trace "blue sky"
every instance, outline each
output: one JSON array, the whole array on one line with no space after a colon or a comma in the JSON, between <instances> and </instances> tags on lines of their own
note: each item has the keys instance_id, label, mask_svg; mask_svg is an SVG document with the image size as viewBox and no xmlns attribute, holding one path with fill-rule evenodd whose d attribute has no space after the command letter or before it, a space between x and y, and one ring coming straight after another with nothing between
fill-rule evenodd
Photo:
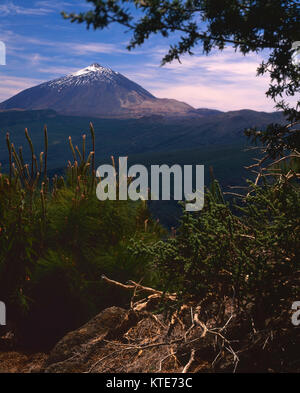
<instances>
[{"instance_id":1,"label":"blue sky","mask_svg":"<svg viewBox=\"0 0 300 393\"><path fill-rule=\"evenodd\" d=\"M0 0L0 40L5 43L7 50L7 66L0 66L0 102L24 89L78 70L96 62L120 72L141 85L159 98L172 98L186 102L195 107L205 107L223 110L235 110L244 108L268 111L273 110L273 102L264 96L268 86L268 78L256 77L256 69L261 59L259 55L250 55L245 57L229 49L206 56L201 53L200 48L195 51L195 55L183 57L182 64L176 62L160 68L160 61L167 49L170 41L159 36L154 36L143 46L130 52L125 48L130 38L130 33L126 33L124 28L114 25L103 31L87 30L84 25L72 24L61 17L60 11L84 11L90 7L84 0L61 1L57 0L48 1L37 0Z\"/></svg>"}]
</instances>

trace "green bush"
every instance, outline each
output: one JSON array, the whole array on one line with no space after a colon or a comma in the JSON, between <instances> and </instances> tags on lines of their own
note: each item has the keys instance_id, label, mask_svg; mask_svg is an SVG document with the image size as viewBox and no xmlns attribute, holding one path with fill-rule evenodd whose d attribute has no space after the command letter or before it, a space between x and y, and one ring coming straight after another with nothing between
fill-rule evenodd
<instances>
[{"instance_id":1,"label":"green bush","mask_svg":"<svg viewBox=\"0 0 300 393\"><path fill-rule=\"evenodd\" d=\"M45 153L41 153L38 164L33 146L27 131L26 133L32 153L32 162L30 167L23 162L21 150L17 154L7 135L7 141L10 159L10 174L0 176L0 299L6 303L9 321L14 325L23 342L51 345L66 332L77 327L104 308L111 305L128 306L129 298L122 292L103 284L101 280L102 274L124 281L130 279L143 280L149 284L153 278L145 260L135 258L127 249L131 238L142 239L145 243L159 238L162 230L156 223L151 221L145 202L117 201L98 201L95 191L96 185L94 157L93 153L85 158L85 135L81 152L70 143L74 158L74 164L69 163L65 178L55 176L51 182L47 176L47 132L45 129Z\"/></svg>"},{"instance_id":2,"label":"green bush","mask_svg":"<svg viewBox=\"0 0 300 393\"><path fill-rule=\"evenodd\" d=\"M283 178L277 181L259 186L251 184L249 193L239 205L232 206L225 202L218 183L214 181L211 189L206 192L205 206L203 210L194 214L184 213L176 237L169 239L165 242L159 241L149 246L137 241L132 250L135 254L153 261L161 280L160 285L167 291L176 291L179 295L179 301L183 303L192 298L198 302L221 304L223 300L234 296L240 311L250 313L256 327L261 327L269 317L280 314L284 310L289 310L292 303L299 295L299 287L292 283L300 269L300 191L298 182L288 182Z\"/></svg>"}]
</instances>

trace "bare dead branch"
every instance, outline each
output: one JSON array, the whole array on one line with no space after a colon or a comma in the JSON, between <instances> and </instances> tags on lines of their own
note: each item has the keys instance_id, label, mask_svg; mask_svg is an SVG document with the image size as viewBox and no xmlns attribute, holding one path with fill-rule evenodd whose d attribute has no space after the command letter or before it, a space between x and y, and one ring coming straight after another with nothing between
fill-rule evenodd
<instances>
[{"instance_id":1,"label":"bare dead branch","mask_svg":"<svg viewBox=\"0 0 300 393\"><path fill-rule=\"evenodd\" d=\"M189 361L184 368L183 367L182 373L187 373L192 364L194 360L195 354L195 349L192 349L191 354Z\"/></svg>"}]
</instances>

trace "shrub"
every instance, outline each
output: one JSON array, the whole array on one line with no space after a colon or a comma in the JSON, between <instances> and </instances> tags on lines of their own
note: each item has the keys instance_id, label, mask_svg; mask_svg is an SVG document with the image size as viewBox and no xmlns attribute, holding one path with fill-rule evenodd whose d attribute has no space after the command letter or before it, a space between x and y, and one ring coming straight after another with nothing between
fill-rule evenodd
<instances>
[{"instance_id":1,"label":"shrub","mask_svg":"<svg viewBox=\"0 0 300 393\"><path fill-rule=\"evenodd\" d=\"M129 300L124 294L103 285L101 281L101 274L107 274L123 281L144 278L145 282L151 283L152 277L145 261L134 257L128 250L128 245L131 238L141 239L145 242L156 239L160 236L161 228L151 220L147 207L143 202L119 201L110 201L100 202L96 197L95 189L96 185L94 155L92 151L86 159L84 135L82 151L73 147L70 137L69 142L73 153L74 163L69 162L65 178L54 176L51 182L47 176L47 130L45 129L45 151L37 162L33 145L26 129L26 136L31 150L32 160L31 165L26 165L23 160L21 149L17 153L7 134L7 140L10 162L10 171L8 175L0 175L0 297L7 304L8 318L22 337L22 342L51 345L68 330L74 329L104 308L111 305L128 305ZM95 134L91 126L92 139Z\"/></svg>"},{"instance_id":2,"label":"shrub","mask_svg":"<svg viewBox=\"0 0 300 393\"><path fill-rule=\"evenodd\" d=\"M224 298L234 297L241 312L250 313L256 327L261 327L269 317L280 314L284 310L288 310L299 294L298 286L293 281L300 269L300 193L298 182L287 182L284 176L278 180L259 186L251 184L249 194L243 198L243 202L232 206L225 202L218 183L214 181L210 190L206 192L205 206L203 210L195 214L184 213L176 237L169 239L165 242L159 241L147 246L138 241L133 248L135 254L152 261L160 276L160 285L165 290L179 293L179 302L184 303L192 298L198 302L207 304L212 303L221 304Z\"/></svg>"}]
</instances>

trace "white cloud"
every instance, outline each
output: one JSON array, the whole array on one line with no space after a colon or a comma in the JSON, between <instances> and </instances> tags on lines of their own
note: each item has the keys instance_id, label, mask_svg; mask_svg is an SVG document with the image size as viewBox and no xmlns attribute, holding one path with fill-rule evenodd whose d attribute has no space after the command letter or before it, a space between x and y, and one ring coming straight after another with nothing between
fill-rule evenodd
<instances>
[{"instance_id":1,"label":"white cloud","mask_svg":"<svg viewBox=\"0 0 300 393\"><path fill-rule=\"evenodd\" d=\"M38 84L42 83L43 81L39 79L32 78L12 77L5 75L0 75L0 83L1 87L0 92L0 102L1 102L7 99L23 90L31 87Z\"/></svg>"},{"instance_id":2,"label":"white cloud","mask_svg":"<svg viewBox=\"0 0 300 393\"><path fill-rule=\"evenodd\" d=\"M274 106L271 100L267 100L263 90L259 90L252 86L252 87L246 89L242 89L238 86L234 86L229 88L226 86L210 86L198 83L196 84L176 84L176 86L163 86L152 89L153 94L160 98L174 98L178 100L186 102L197 108L205 107L214 108L226 111L230 110L249 109L265 111L272 111Z\"/></svg>"},{"instance_id":3,"label":"white cloud","mask_svg":"<svg viewBox=\"0 0 300 393\"><path fill-rule=\"evenodd\" d=\"M50 0L41 0L35 2L36 7L51 8L57 10L61 10L65 7L71 7L75 8L77 7L90 8L89 4L82 0L73 0L68 2L66 1L54 0L48 1Z\"/></svg>"},{"instance_id":4,"label":"white cloud","mask_svg":"<svg viewBox=\"0 0 300 393\"><path fill-rule=\"evenodd\" d=\"M63 7L69 6L73 4L69 2L59 1L51 0L53 1L44 0L40 0L42 1L36 1L35 4L36 7L50 8L55 9L60 9Z\"/></svg>"},{"instance_id":5,"label":"white cloud","mask_svg":"<svg viewBox=\"0 0 300 393\"><path fill-rule=\"evenodd\" d=\"M37 71L41 73L45 73L49 74L53 76L60 76L70 74L75 72L78 71L78 67L62 66L46 66L44 67L39 67Z\"/></svg>"},{"instance_id":6,"label":"white cloud","mask_svg":"<svg viewBox=\"0 0 300 393\"><path fill-rule=\"evenodd\" d=\"M152 93L159 98L172 98L186 102L197 108L202 107L216 108L222 110L236 110L244 108L266 111L274 111L274 103L264 95L269 86L269 77L256 77L256 70L262 59L259 55L252 55L244 56L235 52L228 48L227 50L206 56L187 56L182 59L182 64L175 62L168 64L161 68L154 63L147 63L142 71L136 67L129 69L124 68L124 74L130 78L141 84ZM161 54L161 53L152 56L157 59Z\"/></svg>"},{"instance_id":7,"label":"white cloud","mask_svg":"<svg viewBox=\"0 0 300 393\"><path fill-rule=\"evenodd\" d=\"M23 36L16 34L12 31L4 31L0 29L0 39L4 41L9 42L8 48L14 49L18 48L20 49L24 48L24 44L34 45L37 47L41 46L44 47L46 46L56 51L56 54L60 53L66 55L71 54L80 55L84 55L96 53L113 54L129 54L132 52L128 52L121 44L113 44L97 42L83 43L76 41L52 41L44 39L27 36Z\"/></svg>"},{"instance_id":8,"label":"white cloud","mask_svg":"<svg viewBox=\"0 0 300 393\"><path fill-rule=\"evenodd\" d=\"M30 15L34 16L35 15L37 16L46 15L53 11L52 10L48 8L35 8L23 7L16 5L11 1L8 1L4 4L0 5L0 11L2 14L2 16L13 15Z\"/></svg>"},{"instance_id":9,"label":"white cloud","mask_svg":"<svg viewBox=\"0 0 300 393\"><path fill-rule=\"evenodd\" d=\"M90 8L90 5L81 0L74 0L69 2L65 1L53 0L51 1L47 0L35 1L35 7L31 7L21 6L17 5L12 1L7 0L4 4L0 5L0 10L1 16L16 15L22 15L41 16L50 14L50 13L62 11L65 8L73 7L78 8L76 7L85 8Z\"/></svg>"},{"instance_id":10,"label":"white cloud","mask_svg":"<svg viewBox=\"0 0 300 393\"><path fill-rule=\"evenodd\" d=\"M59 44L62 48L68 49L71 52L80 55L82 55L94 53L103 53L107 54L122 53L127 53L126 49L121 49L117 46L113 44L101 43L89 43L85 44L68 42L63 42Z\"/></svg>"}]
</instances>

